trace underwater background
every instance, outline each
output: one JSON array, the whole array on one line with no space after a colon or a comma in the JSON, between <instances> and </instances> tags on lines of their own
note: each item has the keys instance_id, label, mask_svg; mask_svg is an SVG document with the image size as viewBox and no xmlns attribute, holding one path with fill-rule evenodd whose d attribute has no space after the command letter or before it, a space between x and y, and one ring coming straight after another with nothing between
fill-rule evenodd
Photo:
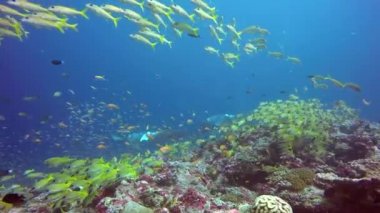
<instances>
[{"instance_id":1,"label":"underwater background","mask_svg":"<svg viewBox=\"0 0 380 213\"><path fill-rule=\"evenodd\" d=\"M130 38L130 34L136 32L139 28L125 19L121 20L117 28L109 21L88 11L89 20L78 17L69 19L78 24L78 32L69 30L62 34L58 31L42 29L26 26L29 36L21 42L16 39L4 39L0 47L0 113L5 119L0 121L0 169L14 169L18 174L29 168L44 168L43 162L46 158L65 155L76 157L104 157L108 159L126 152L141 152L145 149L157 149L157 144L147 143L137 151L132 145L126 146L123 142L112 138L122 123L139 126L136 131L145 131L164 126L181 131L185 137L197 137L197 130L212 115L248 113L264 101L286 100L292 93L303 99L316 98L331 107L337 100L343 100L350 106L358 110L361 118L378 122L380 105L380 79L378 54L380 50L380 25L374 20L380 20L379 5L378 1L332 1L328 0L312 1L239 0L235 1L207 1L215 6L224 23L231 23L235 17L237 28L241 29L251 25L259 25L269 30L266 50L250 55L241 54L241 59L232 69L218 58L204 51L204 47L210 45L218 47L217 41L210 35L208 27L211 22L198 20L193 24L200 29L200 38L195 38L185 35L180 38L171 30L161 30L173 43L173 48L159 44L155 50ZM309 75L331 76L344 82L353 82L361 86L361 93L331 86L327 89L314 88ZM120 109L116 111L94 111L103 115L84 126L77 121L91 109L97 109L102 102L116 104ZM279 60L269 56L266 51L277 51L296 56L302 60L302 64L292 64L285 60ZM35 1L43 5L61 4L82 10L87 2L70 0L60 1ZM227 39L220 49L233 52L234 47ZM111 3L122 6L118 1L91 0L95 4ZM189 9L194 7L189 1L174 1ZM56 66L50 62L54 59L62 60L63 64ZM34 96L37 100L29 101L22 100L27 96ZM104 81L93 80L95 75L104 76ZM61 128L57 126L61 122L69 126ZM55 91L59 91L63 94L54 98ZM104 143L107 148L98 148L100 142ZM371 105L363 104L363 99L368 101ZM116 124L109 121L117 117ZM27 114L20 117L20 111Z\"/></svg>"}]
</instances>

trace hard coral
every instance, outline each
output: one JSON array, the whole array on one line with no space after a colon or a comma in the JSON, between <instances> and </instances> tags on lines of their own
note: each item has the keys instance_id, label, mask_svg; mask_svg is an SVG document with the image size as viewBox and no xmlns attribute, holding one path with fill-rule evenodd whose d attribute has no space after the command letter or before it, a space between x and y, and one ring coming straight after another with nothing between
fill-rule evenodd
<instances>
[{"instance_id":1,"label":"hard coral","mask_svg":"<svg viewBox=\"0 0 380 213\"><path fill-rule=\"evenodd\" d=\"M280 198L276 196L268 195L262 195L258 197L255 200L253 208L253 213L291 213L293 212L291 207L287 202Z\"/></svg>"}]
</instances>

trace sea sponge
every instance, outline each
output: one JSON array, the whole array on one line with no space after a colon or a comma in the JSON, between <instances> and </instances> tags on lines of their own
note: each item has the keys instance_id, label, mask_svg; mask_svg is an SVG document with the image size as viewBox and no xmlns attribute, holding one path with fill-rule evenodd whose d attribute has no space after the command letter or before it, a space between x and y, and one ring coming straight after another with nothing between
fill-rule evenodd
<instances>
[{"instance_id":1,"label":"sea sponge","mask_svg":"<svg viewBox=\"0 0 380 213\"><path fill-rule=\"evenodd\" d=\"M287 202L280 198L276 196L268 195L261 195L255 199L255 202L252 211L254 213L291 213L293 212L291 207Z\"/></svg>"}]
</instances>

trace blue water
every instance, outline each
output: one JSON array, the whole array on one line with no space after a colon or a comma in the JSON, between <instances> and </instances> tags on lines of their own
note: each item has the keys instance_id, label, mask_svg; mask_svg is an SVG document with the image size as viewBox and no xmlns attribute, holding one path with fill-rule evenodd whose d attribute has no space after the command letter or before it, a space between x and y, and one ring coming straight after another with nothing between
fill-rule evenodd
<instances>
[{"instance_id":1,"label":"blue water","mask_svg":"<svg viewBox=\"0 0 380 213\"><path fill-rule=\"evenodd\" d=\"M109 132L116 131L117 127L104 123L119 113L125 123L141 125L140 130L146 129L146 125L155 126L166 124L175 128L190 117L198 124L211 115L226 113L236 114L251 111L262 101L285 99L297 89L301 98L317 98L330 105L340 99L359 110L363 118L379 121L380 96L379 75L380 26L375 20L380 20L379 5L376 1L359 2L354 0L342 1L321 0L317 1L277 1L271 0L263 1L242 0L238 1L213 1L208 3L216 6L218 14L224 16L224 23L230 23L236 18L238 30L254 24L270 30L271 34L267 36L268 48L259 54L247 56L242 52L241 60L233 70L218 58L208 54L203 49L206 45L218 46L215 39L210 36L208 26L211 22L198 20L195 25L201 29L199 38L192 38L185 35L180 39L170 30L161 30L173 43L173 48L160 44L154 51L148 47L129 38L129 34L134 33L139 29L123 18L117 29L109 22L89 11L90 21L79 17L70 18L70 22L78 23L79 32L68 31L64 35L55 30L38 29L25 25L30 34L23 42L13 39L5 39L0 48L0 112L6 119L0 123L1 162L0 166L23 168L41 164L42 159L58 155L91 156L112 156L129 150L125 145L109 142ZM101 102L119 104L120 112L104 112L104 118L85 128L72 125L65 131L56 127L59 122L69 123L70 110L66 101L84 110L86 104L96 106ZM330 75L345 82L355 82L363 88L360 93L331 86L328 90L314 89L307 76L313 74ZM288 55L300 57L302 66L269 57L267 51L281 51ZM55 3L82 9L85 3L81 1L64 0ZM134 106L141 103L145 103L151 116L141 117ZM39 130L43 136L41 144L31 141ZM96 149L97 141L104 140L108 148L103 150ZM25 96L39 96L36 101L26 102L21 99ZM186 9L195 8L190 2L177 1ZM53 58L65 61L63 65L55 66L50 63ZM91 1L96 4L110 3L122 6L118 1L99 1ZM94 81L94 75L104 75L107 81ZM232 45L224 44L220 49L233 51ZM54 91L63 91L62 97L53 98ZM371 106L365 106L362 102L363 98L371 102ZM40 124L48 115L52 117L46 124ZM27 117L18 116L18 112L27 112ZM79 143L72 142L76 138L81 138ZM46 1L35 1L47 6ZM139 7L132 8L140 13ZM62 72L69 76L62 78ZM103 132L105 138L99 139ZM174 122L169 116L176 117ZM68 90L74 90L74 96ZM90 86L98 88L93 90Z\"/></svg>"}]
</instances>

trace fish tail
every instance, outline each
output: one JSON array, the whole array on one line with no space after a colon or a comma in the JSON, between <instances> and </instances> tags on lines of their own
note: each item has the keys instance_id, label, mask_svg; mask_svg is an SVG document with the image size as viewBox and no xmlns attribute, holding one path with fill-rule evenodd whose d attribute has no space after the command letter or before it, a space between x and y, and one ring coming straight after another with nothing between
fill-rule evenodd
<instances>
[{"instance_id":1,"label":"fish tail","mask_svg":"<svg viewBox=\"0 0 380 213\"><path fill-rule=\"evenodd\" d=\"M243 32L241 31L236 33L238 34L237 35L238 39L241 39L241 36Z\"/></svg>"},{"instance_id":2,"label":"fish tail","mask_svg":"<svg viewBox=\"0 0 380 213\"><path fill-rule=\"evenodd\" d=\"M189 14L189 19L193 22L195 22L195 14L191 14L190 16Z\"/></svg>"},{"instance_id":3,"label":"fish tail","mask_svg":"<svg viewBox=\"0 0 380 213\"><path fill-rule=\"evenodd\" d=\"M155 26L154 24L154 28L155 28L157 32L160 32L159 25L160 24L156 24Z\"/></svg>"},{"instance_id":4,"label":"fish tail","mask_svg":"<svg viewBox=\"0 0 380 213\"><path fill-rule=\"evenodd\" d=\"M13 23L15 24L12 24L12 26L14 30L16 33L17 34L21 34L22 32L21 28L21 24L17 23Z\"/></svg>"},{"instance_id":5,"label":"fish tail","mask_svg":"<svg viewBox=\"0 0 380 213\"><path fill-rule=\"evenodd\" d=\"M199 36L199 28L195 28L194 31L195 34L198 38Z\"/></svg>"},{"instance_id":6,"label":"fish tail","mask_svg":"<svg viewBox=\"0 0 380 213\"><path fill-rule=\"evenodd\" d=\"M73 30L77 32L78 32L77 25L79 24L75 23L77 24L69 24L68 27Z\"/></svg>"},{"instance_id":7,"label":"fish tail","mask_svg":"<svg viewBox=\"0 0 380 213\"><path fill-rule=\"evenodd\" d=\"M63 27L62 24L59 23L54 27L62 33L65 33L64 29L61 27Z\"/></svg>"},{"instance_id":8,"label":"fish tail","mask_svg":"<svg viewBox=\"0 0 380 213\"><path fill-rule=\"evenodd\" d=\"M176 31L177 36L181 38L183 33L183 32L179 30L175 30L175 33Z\"/></svg>"},{"instance_id":9,"label":"fish tail","mask_svg":"<svg viewBox=\"0 0 380 213\"><path fill-rule=\"evenodd\" d=\"M226 61L227 64L232 68L234 68L234 62L232 61Z\"/></svg>"},{"instance_id":10,"label":"fish tail","mask_svg":"<svg viewBox=\"0 0 380 213\"><path fill-rule=\"evenodd\" d=\"M157 44L157 42L152 43L150 44L153 50L155 50L155 48Z\"/></svg>"},{"instance_id":11,"label":"fish tail","mask_svg":"<svg viewBox=\"0 0 380 213\"><path fill-rule=\"evenodd\" d=\"M169 41L167 42L170 48L172 48L172 41Z\"/></svg>"},{"instance_id":12,"label":"fish tail","mask_svg":"<svg viewBox=\"0 0 380 213\"><path fill-rule=\"evenodd\" d=\"M169 14L176 14L174 10L171 8L169 8Z\"/></svg>"},{"instance_id":13,"label":"fish tail","mask_svg":"<svg viewBox=\"0 0 380 213\"><path fill-rule=\"evenodd\" d=\"M142 11L143 13L144 11L144 1L143 1L138 4Z\"/></svg>"},{"instance_id":14,"label":"fish tail","mask_svg":"<svg viewBox=\"0 0 380 213\"><path fill-rule=\"evenodd\" d=\"M165 39L165 38L162 34L159 38L161 44L163 44Z\"/></svg>"},{"instance_id":15,"label":"fish tail","mask_svg":"<svg viewBox=\"0 0 380 213\"><path fill-rule=\"evenodd\" d=\"M23 41L23 39L22 34L17 34L18 39L21 41Z\"/></svg>"},{"instance_id":16,"label":"fish tail","mask_svg":"<svg viewBox=\"0 0 380 213\"><path fill-rule=\"evenodd\" d=\"M29 32L27 31L23 31L24 37L27 38L28 38Z\"/></svg>"},{"instance_id":17,"label":"fish tail","mask_svg":"<svg viewBox=\"0 0 380 213\"><path fill-rule=\"evenodd\" d=\"M118 25L118 21L119 22L121 18L120 17L118 18L114 18L112 19L114 23L115 27L116 29Z\"/></svg>"},{"instance_id":18,"label":"fish tail","mask_svg":"<svg viewBox=\"0 0 380 213\"><path fill-rule=\"evenodd\" d=\"M216 7L214 7L210 8L210 9L212 13L212 14L216 14Z\"/></svg>"},{"instance_id":19,"label":"fish tail","mask_svg":"<svg viewBox=\"0 0 380 213\"><path fill-rule=\"evenodd\" d=\"M84 9L80 11L80 15L86 19L90 19L89 18L86 13L88 9L89 8L84 8Z\"/></svg>"},{"instance_id":20,"label":"fish tail","mask_svg":"<svg viewBox=\"0 0 380 213\"><path fill-rule=\"evenodd\" d=\"M218 43L221 45L223 41L223 39L222 38L218 38Z\"/></svg>"},{"instance_id":21,"label":"fish tail","mask_svg":"<svg viewBox=\"0 0 380 213\"><path fill-rule=\"evenodd\" d=\"M166 16L170 23L174 23L174 21L171 17L171 14L170 13L166 13L165 16Z\"/></svg>"},{"instance_id":22,"label":"fish tail","mask_svg":"<svg viewBox=\"0 0 380 213\"><path fill-rule=\"evenodd\" d=\"M217 21L218 17L215 13L215 15L212 15L212 19L215 24L218 25L218 19Z\"/></svg>"}]
</instances>

